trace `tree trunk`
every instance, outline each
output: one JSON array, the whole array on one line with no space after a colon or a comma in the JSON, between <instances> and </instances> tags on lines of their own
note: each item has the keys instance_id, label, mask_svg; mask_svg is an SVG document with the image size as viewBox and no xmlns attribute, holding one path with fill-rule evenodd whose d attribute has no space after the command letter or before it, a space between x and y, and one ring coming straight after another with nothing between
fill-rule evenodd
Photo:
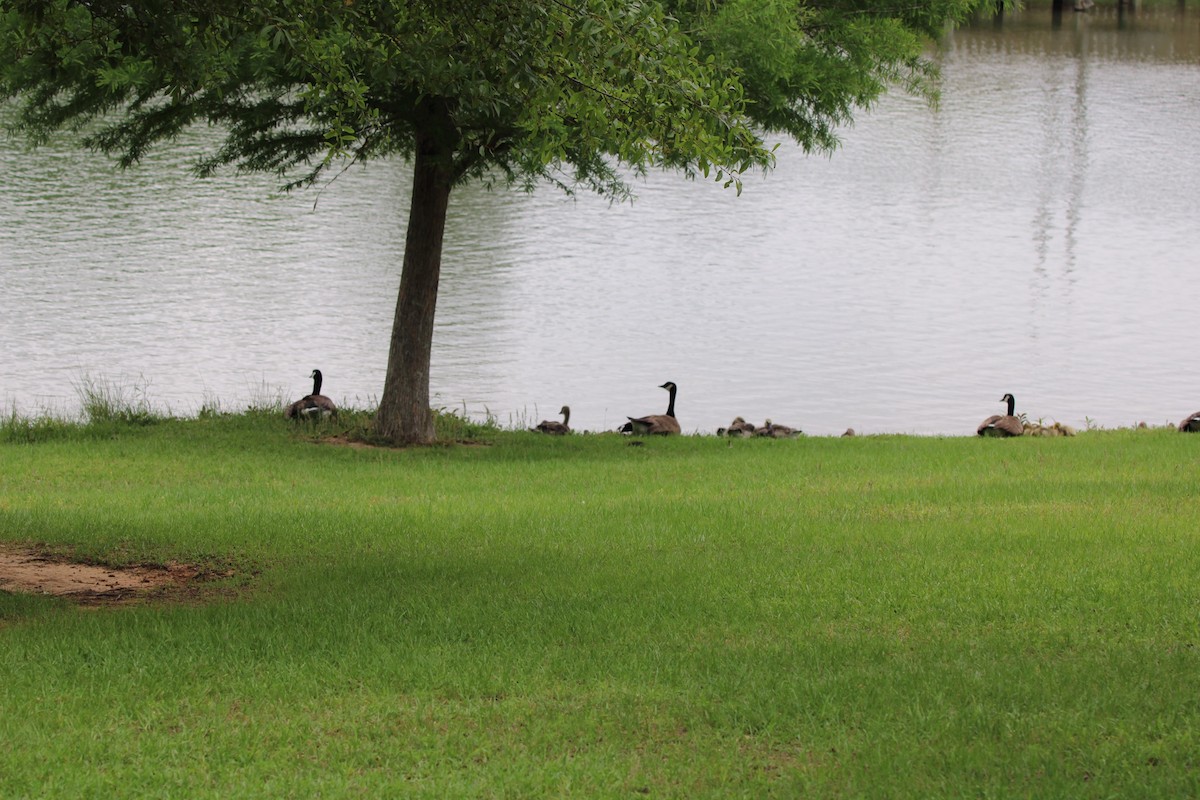
<instances>
[{"instance_id":1,"label":"tree trunk","mask_svg":"<svg viewBox=\"0 0 1200 800\"><path fill-rule=\"evenodd\" d=\"M375 419L375 433L396 444L423 444L435 441L434 421L429 401L430 360L445 222L453 179L450 150L439 135L417 135L411 205L401 277L390 343L388 363L383 393Z\"/></svg>"}]
</instances>

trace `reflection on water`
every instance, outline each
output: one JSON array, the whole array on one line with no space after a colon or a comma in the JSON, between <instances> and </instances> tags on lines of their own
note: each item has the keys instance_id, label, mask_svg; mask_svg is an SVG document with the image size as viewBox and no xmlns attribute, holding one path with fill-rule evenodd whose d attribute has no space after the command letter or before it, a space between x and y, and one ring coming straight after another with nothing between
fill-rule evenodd
<instances>
[{"instance_id":1,"label":"reflection on water","mask_svg":"<svg viewBox=\"0 0 1200 800\"><path fill-rule=\"evenodd\" d=\"M950 34L945 44L943 102L935 112L914 99L893 95L846 133L834 158L806 157L785 145L776 171L748 181L743 195L661 174L642 184L634 206L611 207L597 197L566 200L548 189L528 196L467 186L453 198L434 350L433 387L438 404L535 422L569 403L576 428L613 428L627 415L664 411L663 380L679 383L678 412L685 430L714 430L737 415L797 425L817 434L856 430L967 433L1011 391L1031 417L1113 425L1180 418L1200 406L1200 379L1181 364L1200 290L1191 276L1200 233L1194 222L1200 143L1193 131L1200 102L1200 17L1179 17L1173 6L1162 11L1066 13L1056 25L1048 10L1015 14ZM360 406L371 403L382 385L410 181L404 164L384 163L348 173L320 194L277 197L268 178L192 181L183 166L210 135L203 130L127 174L60 143L30 154L9 140L0 144L6 201L0 208L0 337L3 353L0 406L27 411L74 404L71 384L84 374L146 383L151 397L183 414L214 398L231 408L278 393L302 395L313 366L325 371L327 394Z\"/></svg>"}]
</instances>

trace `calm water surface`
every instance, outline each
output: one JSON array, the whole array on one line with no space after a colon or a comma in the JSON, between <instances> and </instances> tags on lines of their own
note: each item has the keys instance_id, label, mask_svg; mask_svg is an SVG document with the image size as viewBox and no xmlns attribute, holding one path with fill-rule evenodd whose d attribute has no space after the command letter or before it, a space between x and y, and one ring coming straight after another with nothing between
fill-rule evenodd
<instances>
[{"instance_id":1,"label":"calm water surface","mask_svg":"<svg viewBox=\"0 0 1200 800\"><path fill-rule=\"evenodd\" d=\"M1112 8L1068 15L1056 26L1047 12L1028 12L954 33L945 41L943 101L937 110L897 94L860 118L832 159L782 147L776 171L749 179L742 195L664 173L639 185L636 204L615 207L590 196L571 201L549 189L526 195L466 187L453 198L434 348L432 387L437 405L496 415L502 423L536 422L570 403L576 428L611 429L626 417L665 410L664 380L680 384L677 412L685 431L711 431L738 415L796 425L817 434L858 431L968 434L1011 391L1029 417L1108 426L1176 420L1200 407L1200 376L1190 362L1200 290L1200 224L1200 17L1170 8L1120 18ZM202 130L126 174L61 142L30 152L18 142L0 139L4 201L0 206L0 410L28 413L77 407L75 387L86 376L142 390L155 405L186 414L214 401L226 408L307 393L311 368L325 371L325 393L353 406L373 404L383 381L408 203L409 171L399 162L348 172L322 191L280 198L266 176L193 182L185 165L211 139Z\"/></svg>"}]
</instances>

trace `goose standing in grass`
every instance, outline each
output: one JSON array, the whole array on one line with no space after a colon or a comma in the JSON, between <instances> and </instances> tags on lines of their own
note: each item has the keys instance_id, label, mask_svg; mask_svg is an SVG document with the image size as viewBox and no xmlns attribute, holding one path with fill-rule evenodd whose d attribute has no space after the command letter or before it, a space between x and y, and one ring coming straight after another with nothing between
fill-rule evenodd
<instances>
[{"instance_id":1,"label":"goose standing in grass","mask_svg":"<svg viewBox=\"0 0 1200 800\"><path fill-rule=\"evenodd\" d=\"M737 416L733 421L728 428L719 428L717 432L717 436L742 437L746 437L753 436L756 429L752 423L748 423L743 417Z\"/></svg>"},{"instance_id":2,"label":"goose standing in grass","mask_svg":"<svg viewBox=\"0 0 1200 800\"><path fill-rule=\"evenodd\" d=\"M290 419L313 419L336 415L337 410L336 406L331 399L320 394L323 377L320 370L314 369L310 376L314 381L312 393L289 405L285 411L285 416Z\"/></svg>"},{"instance_id":3,"label":"goose standing in grass","mask_svg":"<svg viewBox=\"0 0 1200 800\"><path fill-rule=\"evenodd\" d=\"M981 436L993 436L1002 437L1021 436L1024 432L1024 426L1021 420L1014 415L1015 399L1012 394L1006 393L1000 400L1007 403L1007 414L990 416L982 422L977 430L977 434Z\"/></svg>"},{"instance_id":4,"label":"goose standing in grass","mask_svg":"<svg viewBox=\"0 0 1200 800\"><path fill-rule=\"evenodd\" d=\"M545 420L538 424L534 430L547 434L554 435L565 435L571 433L569 425L570 410L569 406L564 405L559 412L563 417L562 423L556 420Z\"/></svg>"},{"instance_id":5,"label":"goose standing in grass","mask_svg":"<svg viewBox=\"0 0 1200 800\"><path fill-rule=\"evenodd\" d=\"M629 417L629 422L622 426L621 431L641 435L656 434L661 435L678 434L682 431L675 415L675 402L677 390L676 384L669 381L659 386L669 392L669 402L667 412L662 415L651 415L638 418Z\"/></svg>"},{"instance_id":6,"label":"goose standing in grass","mask_svg":"<svg viewBox=\"0 0 1200 800\"><path fill-rule=\"evenodd\" d=\"M1200 410L1181 421L1178 427L1179 431L1184 432L1200 432Z\"/></svg>"}]
</instances>

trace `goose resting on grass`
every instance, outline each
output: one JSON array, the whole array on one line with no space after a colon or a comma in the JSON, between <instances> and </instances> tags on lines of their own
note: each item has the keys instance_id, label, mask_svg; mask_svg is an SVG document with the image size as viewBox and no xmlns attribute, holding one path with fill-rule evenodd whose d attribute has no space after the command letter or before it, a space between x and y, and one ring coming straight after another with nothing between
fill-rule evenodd
<instances>
[{"instance_id":1,"label":"goose resting on grass","mask_svg":"<svg viewBox=\"0 0 1200 800\"><path fill-rule=\"evenodd\" d=\"M1200 410L1180 422L1178 428L1180 432L1200 432Z\"/></svg>"},{"instance_id":2,"label":"goose resting on grass","mask_svg":"<svg viewBox=\"0 0 1200 800\"><path fill-rule=\"evenodd\" d=\"M660 435L680 434L681 429L675 415L674 407L677 389L676 384L669 381L658 387L665 389L669 392L669 404L666 413L662 415L651 415L639 418L628 417L629 422L620 428L619 431L639 435L655 434Z\"/></svg>"},{"instance_id":3,"label":"goose resting on grass","mask_svg":"<svg viewBox=\"0 0 1200 800\"><path fill-rule=\"evenodd\" d=\"M1021 420L1014 415L1015 399L1012 394L1006 393L1000 400L1007 403L1007 414L990 416L982 422L977 430L978 436L1012 437L1024 435L1024 426Z\"/></svg>"},{"instance_id":4,"label":"goose resting on grass","mask_svg":"<svg viewBox=\"0 0 1200 800\"><path fill-rule=\"evenodd\" d=\"M773 438L794 438L799 436L803 432L798 429L783 425L776 425L769 419L765 419L765 425L755 430L755 435Z\"/></svg>"},{"instance_id":5,"label":"goose resting on grass","mask_svg":"<svg viewBox=\"0 0 1200 800\"><path fill-rule=\"evenodd\" d=\"M332 416L336 415L337 410L336 406L331 399L320 394L323 377L320 370L314 369L310 376L314 382L312 393L289 405L285 411L285 416L290 419L314 419Z\"/></svg>"},{"instance_id":6,"label":"goose resting on grass","mask_svg":"<svg viewBox=\"0 0 1200 800\"><path fill-rule=\"evenodd\" d=\"M719 428L717 432L717 436L742 437L749 437L754 435L756 428L752 423L748 423L743 417L737 416L733 421L728 428Z\"/></svg>"},{"instance_id":7,"label":"goose resting on grass","mask_svg":"<svg viewBox=\"0 0 1200 800\"><path fill-rule=\"evenodd\" d=\"M556 420L545 420L538 424L533 430L552 435L565 435L571 433L569 426L570 408L564 404L559 413L563 415L562 423Z\"/></svg>"}]
</instances>

